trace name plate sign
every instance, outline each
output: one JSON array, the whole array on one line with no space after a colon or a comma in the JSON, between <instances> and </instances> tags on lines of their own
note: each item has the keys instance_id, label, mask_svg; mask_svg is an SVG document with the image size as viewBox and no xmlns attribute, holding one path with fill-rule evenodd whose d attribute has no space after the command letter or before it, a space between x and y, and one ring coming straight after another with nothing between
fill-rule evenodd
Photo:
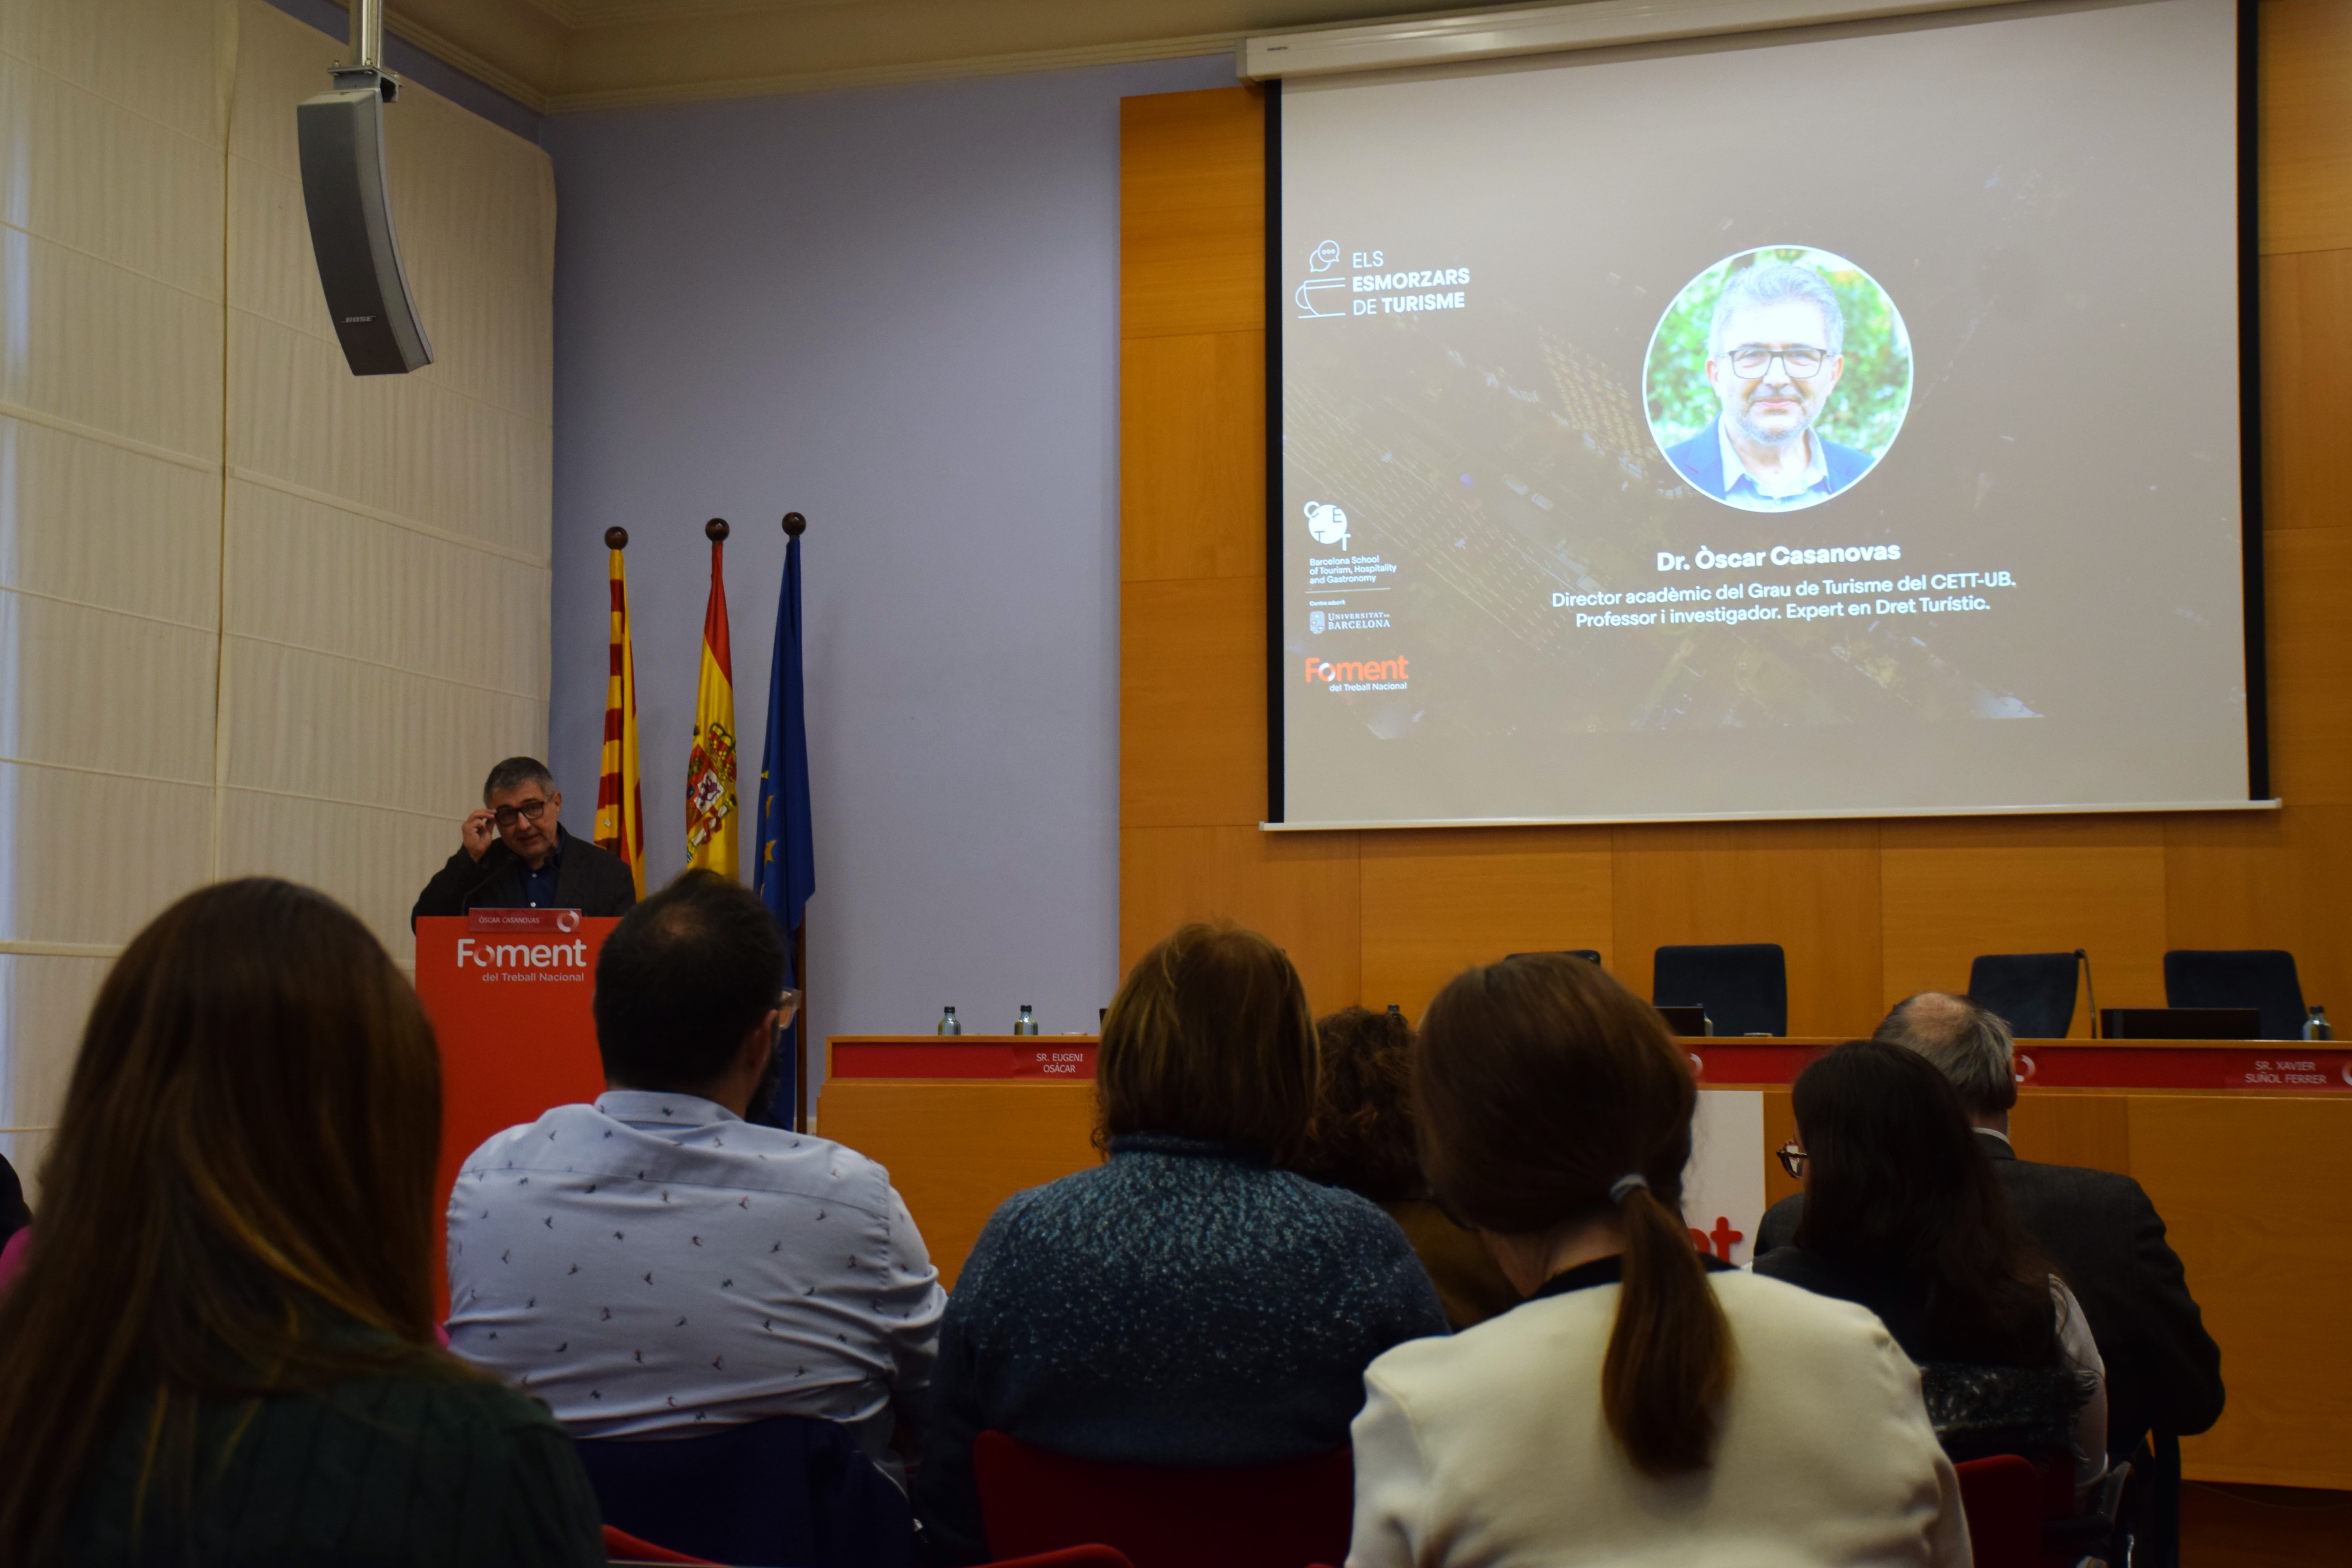
<instances>
[{"instance_id":1,"label":"name plate sign","mask_svg":"<svg viewBox=\"0 0 2352 1568\"><path fill-rule=\"evenodd\" d=\"M990 1079L1090 1081L1095 1078L1098 1039L1085 1036L915 1036L908 1037L835 1037L829 1040L829 1076L837 1079Z\"/></svg>"}]
</instances>

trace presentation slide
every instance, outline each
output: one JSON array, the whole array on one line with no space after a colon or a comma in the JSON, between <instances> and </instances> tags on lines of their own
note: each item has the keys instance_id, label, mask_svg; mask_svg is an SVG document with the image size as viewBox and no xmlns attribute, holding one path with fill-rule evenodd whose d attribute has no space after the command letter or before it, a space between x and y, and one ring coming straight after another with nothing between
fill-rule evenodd
<instances>
[{"instance_id":1,"label":"presentation slide","mask_svg":"<svg viewBox=\"0 0 2352 1568\"><path fill-rule=\"evenodd\" d=\"M2153 0L2096 6L2037 5L1286 84L1279 91L1280 230L1273 266L1282 360L1278 596L1282 822L1296 826L2244 805L2250 784L2242 590L2237 47L2232 0Z\"/></svg>"}]
</instances>

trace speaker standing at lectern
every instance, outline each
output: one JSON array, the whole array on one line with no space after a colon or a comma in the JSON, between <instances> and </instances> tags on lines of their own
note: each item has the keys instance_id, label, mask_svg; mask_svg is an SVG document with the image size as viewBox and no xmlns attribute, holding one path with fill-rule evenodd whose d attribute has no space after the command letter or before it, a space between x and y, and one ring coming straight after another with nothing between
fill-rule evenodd
<instances>
[{"instance_id":1,"label":"speaker standing at lectern","mask_svg":"<svg viewBox=\"0 0 2352 1568\"><path fill-rule=\"evenodd\" d=\"M622 916L636 902L635 881L625 862L596 845L571 835L560 826L562 797L544 764L530 757L511 757L495 765L484 784L484 807L468 815L461 826L462 846L420 893L411 917L462 915L478 908L574 908L590 916Z\"/></svg>"}]
</instances>

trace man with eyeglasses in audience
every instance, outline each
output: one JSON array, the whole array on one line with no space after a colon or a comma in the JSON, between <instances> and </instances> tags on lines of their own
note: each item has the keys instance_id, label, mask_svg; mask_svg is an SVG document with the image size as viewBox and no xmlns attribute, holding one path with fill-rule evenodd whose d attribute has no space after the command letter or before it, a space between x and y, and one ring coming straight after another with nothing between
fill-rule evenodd
<instances>
[{"instance_id":1,"label":"man with eyeglasses in audience","mask_svg":"<svg viewBox=\"0 0 2352 1568\"><path fill-rule=\"evenodd\" d=\"M476 909L520 908L575 909L589 916L621 916L636 903L635 882L625 862L595 844L574 837L561 826L562 795L544 763L521 755L499 762L484 783L484 807L469 814L461 825L462 845L421 892L411 917L463 915Z\"/></svg>"},{"instance_id":2,"label":"man with eyeglasses in audience","mask_svg":"<svg viewBox=\"0 0 2352 1568\"><path fill-rule=\"evenodd\" d=\"M1829 441L1815 426L1843 373L1844 316L1833 290L1818 274L1791 263L1761 261L1733 274L1718 296L1711 316L1705 371L1722 409L1706 429L1667 449L1664 455L1686 481L1714 499L1751 512L1780 512L1811 507L1846 489L1874 465L1870 454Z\"/></svg>"}]
</instances>

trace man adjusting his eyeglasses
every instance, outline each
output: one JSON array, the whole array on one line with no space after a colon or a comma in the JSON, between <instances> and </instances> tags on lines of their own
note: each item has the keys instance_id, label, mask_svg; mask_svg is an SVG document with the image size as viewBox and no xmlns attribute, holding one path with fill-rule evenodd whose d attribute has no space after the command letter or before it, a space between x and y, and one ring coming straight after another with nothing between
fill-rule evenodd
<instances>
[{"instance_id":1,"label":"man adjusting his eyeglasses","mask_svg":"<svg viewBox=\"0 0 2352 1568\"><path fill-rule=\"evenodd\" d=\"M610 852L570 834L560 825L562 796L544 764L530 757L513 757L496 764L484 785L484 808L469 813L461 825L462 845L422 891L412 911L412 921L425 916L463 914L478 908L574 908L590 916L619 916L636 902L634 879L626 865Z\"/></svg>"},{"instance_id":2,"label":"man adjusting his eyeglasses","mask_svg":"<svg viewBox=\"0 0 2352 1568\"><path fill-rule=\"evenodd\" d=\"M1712 312L1706 372L1721 410L1706 428L1664 453L1684 479L1713 498L1742 510L1769 512L1798 510L1818 504L1849 486L1873 465L1869 454L1828 441L1814 426L1843 373L1844 318L1834 293L1819 274L1788 263L1760 262L1734 274L1723 288Z\"/></svg>"}]
</instances>

